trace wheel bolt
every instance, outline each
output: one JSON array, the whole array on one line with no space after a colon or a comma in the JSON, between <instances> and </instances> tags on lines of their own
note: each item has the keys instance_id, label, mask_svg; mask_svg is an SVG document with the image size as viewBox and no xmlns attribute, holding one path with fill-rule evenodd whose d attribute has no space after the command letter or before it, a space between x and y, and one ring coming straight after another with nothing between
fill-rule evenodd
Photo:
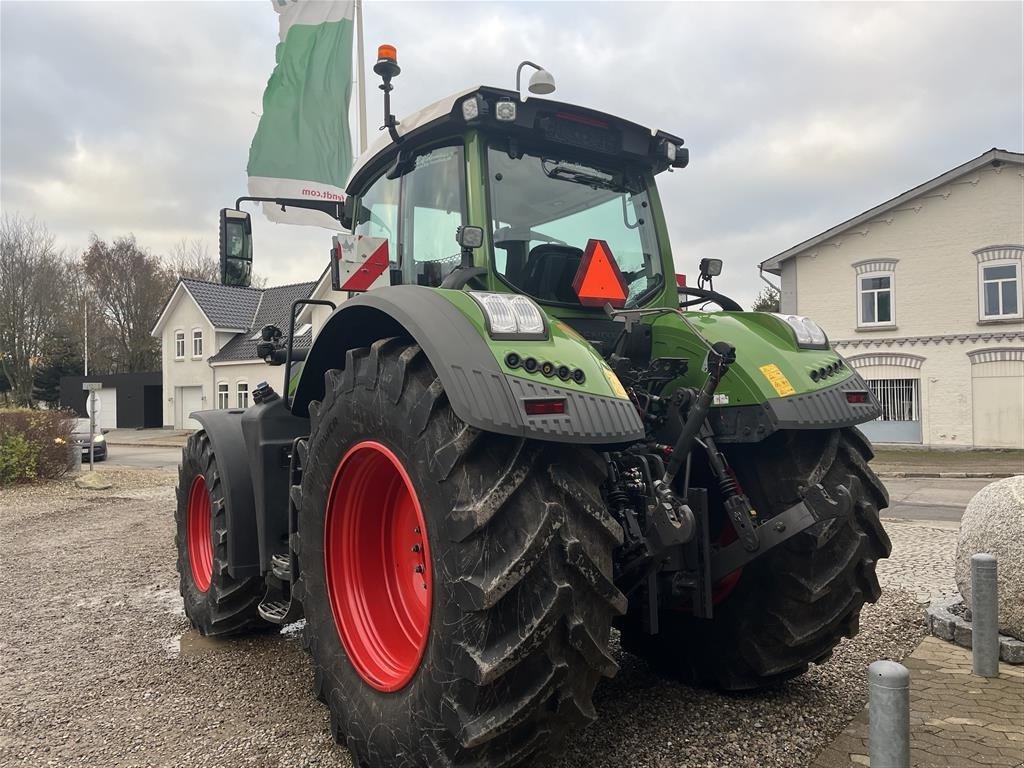
<instances>
[{"instance_id":1,"label":"wheel bolt","mask_svg":"<svg viewBox=\"0 0 1024 768\"><path fill-rule=\"evenodd\" d=\"M416 573L421 573L425 570L422 564L417 564L414 569Z\"/></svg>"},{"instance_id":2,"label":"wheel bolt","mask_svg":"<svg viewBox=\"0 0 1024 768\"><path fill-rule=\"evenodd\" d=\"M412 545L412 552L417 553L421 551L421 547L419 543Z\"/></svg>"}]
</instances>

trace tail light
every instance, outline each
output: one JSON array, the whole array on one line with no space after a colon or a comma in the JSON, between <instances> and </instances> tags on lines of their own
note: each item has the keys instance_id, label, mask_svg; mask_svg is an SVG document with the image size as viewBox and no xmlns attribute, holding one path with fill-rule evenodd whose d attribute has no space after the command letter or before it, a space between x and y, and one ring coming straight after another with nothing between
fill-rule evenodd
<instances>
[{"instance_id":1,"label":"tail light","mask_svg":"<svg viewBox=\"0 0 1024 768\"><path fill-rule=\"evenodd\" d=\"M845 393L848 404L867 404L870 400L868 392L863 390L852 390Z\"/></svg>"},{"instance_id":2,"label":"tail light","mask_svg":"<svg viewBox=\"0 0 1024 768\"><path fill-rule=\"evenodd\" d=\"M546 415L556 415L565 413L565 399L560 398L554 399L530 399L524 401L524 407L527 415L531 416Z\"/></svg>"}]
</instances>

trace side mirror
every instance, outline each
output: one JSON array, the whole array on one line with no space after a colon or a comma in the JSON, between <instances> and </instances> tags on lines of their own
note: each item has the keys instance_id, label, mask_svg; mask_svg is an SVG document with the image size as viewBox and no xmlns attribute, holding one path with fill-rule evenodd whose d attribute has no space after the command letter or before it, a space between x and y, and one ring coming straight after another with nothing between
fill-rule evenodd
<instances>
[{"instance_id":1,"label":"side mirror","mask_svg":"<svg viewBox=\"0 0 1024 768\"><path fill-rule=\"evenodd\" d=\"M249 213L234 209L221 209L220 214L219 241L220 251L220 265L221 283L225 285L247 287L251 286L252 268L252 236L251 219Z\"/></svg>"},{"instance_id":2,"label":"side mirror","mask_svg":"<svg viewBox=\"0 0 1024 768\"><path fill-rule=\"evenodd\" d=\"M699 264L700 275L706 279L716 277L721 274L723 263L721 259L716 259L702 258Z\"/></svg>"}]
</instances>

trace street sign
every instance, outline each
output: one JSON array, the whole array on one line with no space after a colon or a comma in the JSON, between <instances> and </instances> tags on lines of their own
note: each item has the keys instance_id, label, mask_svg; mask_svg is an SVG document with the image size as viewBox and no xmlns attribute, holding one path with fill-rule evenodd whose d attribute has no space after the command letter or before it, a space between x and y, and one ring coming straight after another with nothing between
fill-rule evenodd
<instances>
[{"instance_id":1,"label":"street sign","mask_svg":"<svg viewBox=\"0 0 1024 768\"><path fill-rule=\"evenodd\" d=\"M90 394L86 401L86 411L89 416L98 415L102 408L101 409L102 400L93 394Z\"/></svg>"},{"instance_id":2,"label":"street sign","mask_svg":"<svg viewBox=\"0 0 1024 768\"><path fill-rule=\"evenodd\" d=\"M102 389L102 383L94 382L83 382L82 386L83 390L90 391Z\"/></svg>"}]
</instances>

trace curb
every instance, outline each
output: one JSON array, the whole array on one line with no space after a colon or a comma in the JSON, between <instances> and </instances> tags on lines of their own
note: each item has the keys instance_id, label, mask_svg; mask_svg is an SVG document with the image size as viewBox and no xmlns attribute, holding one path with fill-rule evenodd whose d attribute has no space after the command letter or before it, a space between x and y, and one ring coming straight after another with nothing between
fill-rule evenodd
<instances>
[{"instance_id":1,"label":"curb","mask_svg":"<svg viewBox=\"0 0 1024 768\"><path fill-rule=\"evenodd\" d=\"M972 647L972 623L964 617L955 614L950 610L964 601L960 595L953 598L941 598L933 600L925 609L925 620L930 634L968 649ZM999 657L1002 662L1013 665L1024 665L1024 642L999 633Z\"/></svg>"},{"instance_id":2,"label":"curb","mask_svg":"<svg viewBox=\"0 0 1024 768\"><path fill-rule=\"evenodd\" d=\"M173 448L182 448L184 443L162 442L114 442L107 439L107 444L112 446L132 448L133 447L150 447Z\"/></svg>"},{"instance_id":3,"label":"curb","mask_svg":"<svg viewBox=\"0 0 1024 768\"><path fill-rule=\"evenodd\" d=\"M876 475L882 478L919 478L972 479L1000 479L1024 475L1024 472L944 472L880 471Z\"/></svg>"}]
</instances>

